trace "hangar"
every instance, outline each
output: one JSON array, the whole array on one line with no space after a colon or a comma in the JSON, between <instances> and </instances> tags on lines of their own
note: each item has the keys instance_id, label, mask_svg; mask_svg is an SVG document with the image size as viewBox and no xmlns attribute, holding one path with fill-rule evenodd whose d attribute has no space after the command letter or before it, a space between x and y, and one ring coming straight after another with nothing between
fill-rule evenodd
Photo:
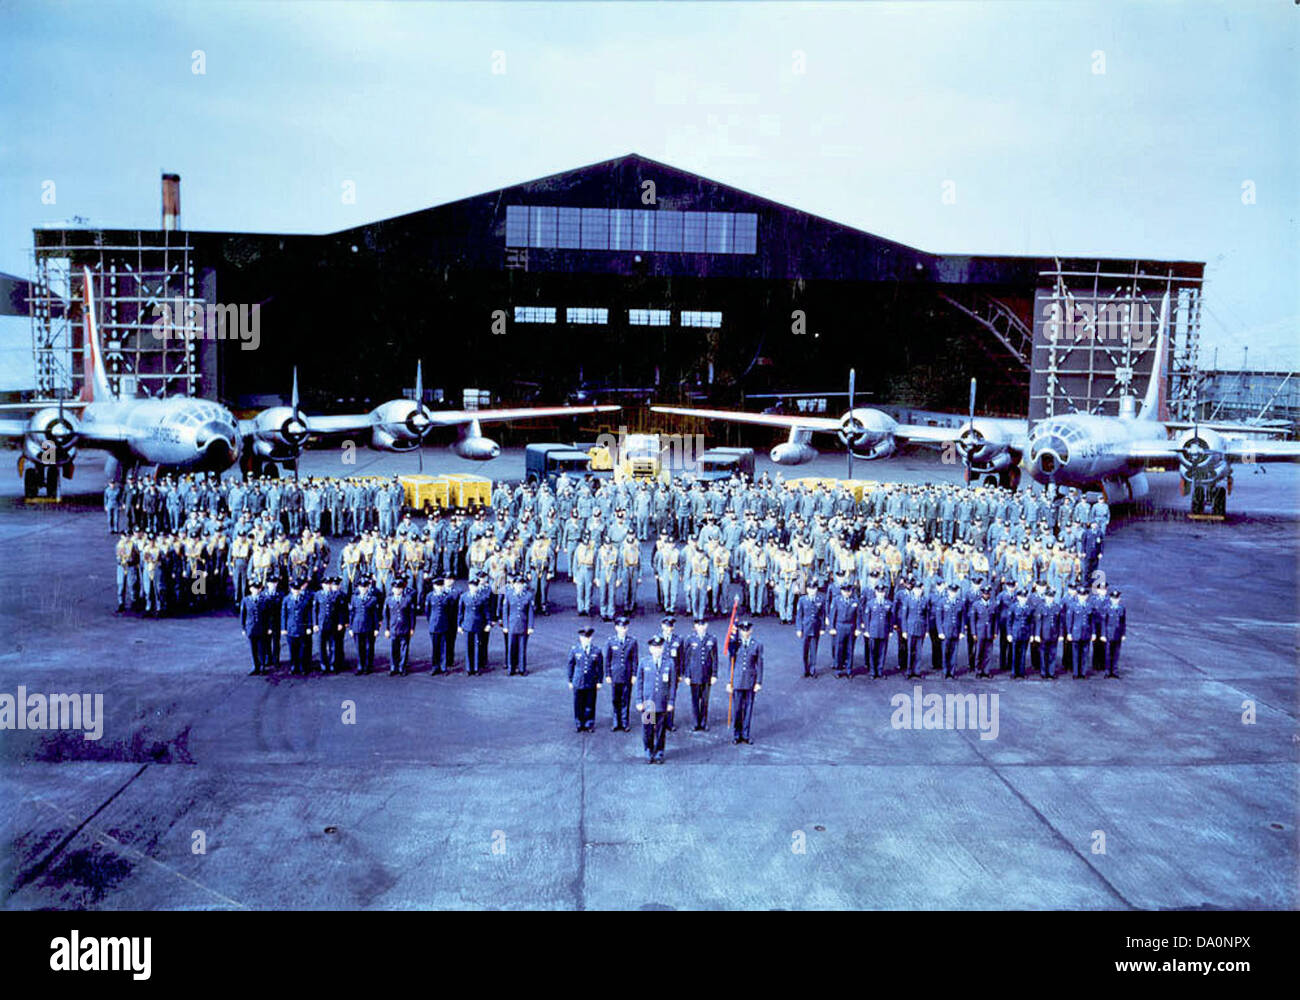
<instances>
[{"instance_id":1,"label":"hangar","mask_svg":"<svg viewBox=\"0 0 1300 1000\"><path fill-rule=\"evenodd\" d=\"M381 400L410 385L417 358L424 360L428 393L454 406L471 387L508 402L572 398L580 392L622 402L645 398L738 403L747 395L795 389L841 390L849 366L857 367L859 389L881 402L964 410L968 377L980 378L983 412L1037 417L1078 410L1113 414L1126 384L1143 385L1152 360L1151 324L1165 292L1170 294L1170 410L1181 415L1193 404L1203 262L934 254L882 238L635 154L631 154L340 232L317 235L185 231L179 224L179 177L164 174L163 225L158 231L43 228L34 231L33 334L40 396L80 387L78 289L68 277L87 264L99 280L110 377L134 393L191 392L247 407L284 395L297 364L306 404L321 409ZM232 340L159 341L150 333L157 304L175 300L259 307L258 350Z\"/></svg>"}]
</instances>

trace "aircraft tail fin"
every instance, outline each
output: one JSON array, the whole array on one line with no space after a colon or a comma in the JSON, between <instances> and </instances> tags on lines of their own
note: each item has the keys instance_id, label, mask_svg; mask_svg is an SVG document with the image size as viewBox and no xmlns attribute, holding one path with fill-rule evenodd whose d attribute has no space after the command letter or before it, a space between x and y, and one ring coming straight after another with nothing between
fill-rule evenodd
<instances>
[{"instance_id":1,"label":"aircraft tail fin","mask_svg":"<svg viewBox=\"0 0 1300 1000\"><path fill-rule=\"evenodd\" d=\"M1138 414L1138 419L1153 421L1167 419L1166 382L1165 374L1167 347L1167 334L1169 314L1169 293L1167 289L1162 298L1155 347L1155 353L1148 387Z\"/></svg>"},{"instance_id":2,"label":"aircraft tail fin","mask_svg":"<svg viewBox=\"0 0 1300 1000\"><path fill-rule=\"evenodd\" d=\"M83 402L106 401L114 399L115 395L110 388L105 369L96 318L96 305L94 297L92 276L89 268L83 267L84 290L85 294L83 311L84 323L84 379L80 398Z\"/></svg>"}]
</instances>

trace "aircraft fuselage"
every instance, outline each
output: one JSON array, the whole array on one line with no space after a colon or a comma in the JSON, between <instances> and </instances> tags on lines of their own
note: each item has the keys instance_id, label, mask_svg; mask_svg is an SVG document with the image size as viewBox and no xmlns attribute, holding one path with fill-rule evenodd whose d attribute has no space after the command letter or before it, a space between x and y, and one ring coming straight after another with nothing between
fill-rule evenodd
<instances>
[{"instance_id":1,"label":"aircraft fuselage","mask_svg":"<svg viewBox=\"0 0 1300 1000\"><path fill-rule=\"evenodd\" d=\"M82 412L82 431L90 436L99 428L113 427L125 432L126 438L123 443L130 452L129 459L140 464L182 468L203 468L223 470L233 465L239 458L240 438L235 418L225 407L210 401L185 397L88 403Z\"/></svg>"},{"instance_id":2,"label":"aircraft fuselage","mask_svg":"<svg viewBox=\"0 0 1300 1000\"><path fill-rule=\"evenodd\" d=\"M1106 480L1131 476L1141 471L1142 465L1128 457L1130 447L1134 442L1168 440L1168 431L1164 423L1124 416L1116 417L1085 414L1071 414L1066 416L1046 418L1036 423L1030 434L1027 460L1030 473L1038 483L1085 487Z\"/></svg>"}]
</instances>

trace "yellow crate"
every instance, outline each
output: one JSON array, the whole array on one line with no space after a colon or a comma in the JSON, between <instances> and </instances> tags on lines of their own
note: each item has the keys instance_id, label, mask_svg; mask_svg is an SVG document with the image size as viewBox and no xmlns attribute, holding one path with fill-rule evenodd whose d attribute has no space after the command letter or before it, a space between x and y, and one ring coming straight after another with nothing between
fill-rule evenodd
<instances>
[{"instance_id":1,"label":"yellow crate","mask_svg":"<svg viewBox=\"0 0 1300 1000\"><path fill-rule=\"evenodd\" d=\"M610 448L598 446L588 449L587 453L591 460L591 471L610 471L614 469L613 459L609 449Z\"/></svg>"},{"instance_id":2,"label":"yellow crate","mask_svg":"<svg viewBox=\"0 0 1300 1000\"><path fill-rule=\"evenodd\" d=\"M465 473L452 473L442 477L448 483L451 506L461 507L490 506L493 481L488 477Z\"/></svg>"},{"instance_id":3,"label":"yellow crate","mask_svg":"<svg viewBox=\"0 0 1300 1000\"><path fill-rule=\"evenodd\" d=\"M852 479L854 480L843 480L840 485L852 492L855 502L861 502L864 496L869 494L871 490L877 488L881 484L877 481Z\"/></svg>"},{"instance_id":4,"label":"yellow crate","mask_svg":"<svg viewBox=\"0 0 1300 1000\"><path fill-rule=\"evenodd\" d=\"M400 480L404 488L406 505L416 511L422 510L426 503L435 508L450 506L450 488L445 478L426 474L401 475Z\"/></svg>"},{"instance_id":5,"label":"yellow crate","mask_svg":"<svg viewBox=\"0 0 1300 1000\"><path fill-rule=\"evenodd\" d=\"M825 486L829 488L835 481L824 477L800 477L802 478L789 479L784 482L788 489L794 489L801 484L807 490L812 490L819 486Z\"/></svg>"},{"instance_id":6,"label":"yellow crate","mask_svg":"<svg viewBox=\"0 0 1300 1000\"><path fill-rule=\"evenodd\" d=\"M879 481L872 480L844 479L839 479L832 477L803 477L785 480L785 487L792 490L801 484L806 490L812 490L820 486L825 489L832 490L841 487L850 491L854 497L855 502L860 502L864 494L882 485Z\"/></svg>"}]
</instances>

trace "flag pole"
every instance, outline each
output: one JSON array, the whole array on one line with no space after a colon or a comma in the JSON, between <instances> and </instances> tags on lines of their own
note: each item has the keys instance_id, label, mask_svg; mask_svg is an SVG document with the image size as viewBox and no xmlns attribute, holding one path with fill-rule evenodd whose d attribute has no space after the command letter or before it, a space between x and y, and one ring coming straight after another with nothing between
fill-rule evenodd
<instances>
[{"instance_id":1,"label":"flag pole","mask_svg":"<svg viewBox=\"0 0 1300 1000\"><path fill-rule=\"evenodd\" d=\"M734 656L731 652L731 645L735 627L735 621L740 597L736 596L733 599L733 604L723 648L730 660L730 673L728 687L728 727L732 726L732 693L731 689L734 684Z\"/></svg>"}]
</instances>

